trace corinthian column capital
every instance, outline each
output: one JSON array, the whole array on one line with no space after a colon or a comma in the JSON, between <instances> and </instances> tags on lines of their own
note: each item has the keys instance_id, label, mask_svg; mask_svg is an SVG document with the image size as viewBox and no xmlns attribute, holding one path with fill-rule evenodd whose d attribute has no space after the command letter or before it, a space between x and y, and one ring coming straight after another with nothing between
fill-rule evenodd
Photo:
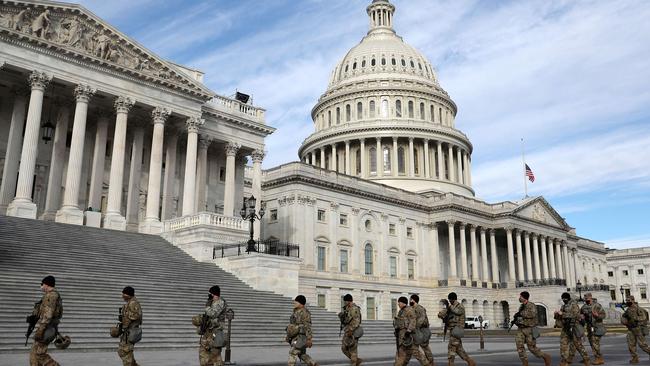
<instances>
[{"instance_id":1,"label":"corinthian column capital","mask_svg":"<svg viewBox=\"0 0 650 366\"><path fill-rule=\"evenodd\" d=\"M241 148L241 145L237 143L233 142L229 142L225 144L225 151L227 156L235 156L240 148Z\"/></svg>"},{"instance_id":2,"label":"corinthian column capital","mask_svg":"<svg viewBox=\"0 0 650 366\"><path fill-rule=\"evenodd\" d=\"M135 100L129 97L125 96L121 96L117 97L114 103L114 107L115 107L117 113L126 113L128 114L130 110L133 106L135 102Z\"/></svg>"},{"instance_id":3,"label":"corinthian column capital","mask_svg":"<svg viewBox=\"0 0 650 366\"><path fill-rule=\"evenodd\" d=\"M265 156L265 154L263 150L255 149L251 154L252 161L255 163L261 163L263 160Z\"/></svg>"},{"instance_id":4,"label":"corinthian column capital","mask_svg":"<svg viewBox=\"0 0 650 366\"><path fill-rule=\"evenodd\" d=\"M29 84L32 89L36 89L45 90L51 81L52 78L53 77L43 72L37 71L33 71L29 76Z\"/></svg>"},{"instance_id":5,"label":"corinthian column capital","mask_svg":"<svg viewBox=\"0 0 650 366\"><path fill-rule=\"evenodd\" d=\"M88 85L84 84L79 84L75 87L74 91L74 95L77 102L83 102L88 103L91 97L96 93L96 89Z\"/></svg>"},{"instance_id":6,"label":"corinthian column capital","mask_svg":"<svg viewBox=\"0 0 650 366\"><path fill-rule=\"evenodd\" d=\"M213 140L210 136L206 135L200 135L199 138L199 147L202 148L206 149L209 147Z\"/></svg>"},{"instance_id":7,"label":"corinthian column capital","mask_svg":"<svg viewBox=\"0 0 650 366\"><path fill-rule=\"evenodd\" d=\"M152 115L152 119L154 124L159 123L164 124L170 115L171 114L171 110L167 108L158 106L160 107L153 108L151 115Z\"/></svg>"}]
</instances>

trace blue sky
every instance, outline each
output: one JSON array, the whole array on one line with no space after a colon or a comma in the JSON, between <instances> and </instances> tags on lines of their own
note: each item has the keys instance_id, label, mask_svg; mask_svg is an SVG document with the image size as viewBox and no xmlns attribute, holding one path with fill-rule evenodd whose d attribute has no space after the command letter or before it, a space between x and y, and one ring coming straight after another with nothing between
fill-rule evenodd
<instances>
[{"instance_id":1,"label":"blue sky","mask_svg":"<svg viewBox=\"0 0 650 366\"><path fill-rule=\"evenodd\" d=\"M437 70L440 81L459 107L456 126L468 135L473 143L473 182L478 196L490 202L521 199L523 192L519 138L526 138L527 161L536 175L536 182L529 185L529 195L543 195L577 231L578 235L605 242L610 247L650 246L650 11L650 1L568 1L392 0L396 6L395 29L405 40L426 55ZM266 168L297 159L296 153L301 141L313 131L309 112L326 87L330 72L343 55L365 35L368 23L364 9L371 0L111 0L84 0L83 5L162 57L205 71L207 86L222 95L233 95L235 88L253 95L254 103L267 109L267 123L278 129L267 141Z\"/></svg>"}]
</instances>

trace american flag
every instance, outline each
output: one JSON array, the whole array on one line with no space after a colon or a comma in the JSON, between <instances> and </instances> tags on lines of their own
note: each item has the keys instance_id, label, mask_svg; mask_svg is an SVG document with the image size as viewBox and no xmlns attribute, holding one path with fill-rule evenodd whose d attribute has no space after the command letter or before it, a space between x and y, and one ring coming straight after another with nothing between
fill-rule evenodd
<instances>
[{"instance_id":1,"label":"american flag","mask_svg":"<svg viewBox=\"0 0 650 366\"><path fill-rule=\"evenodd\" d=\"M531 182L533 182L535 181L535 177L533 172L530 167L526 164L525 165L525 174Z\"/></svg>"}]
</instances>

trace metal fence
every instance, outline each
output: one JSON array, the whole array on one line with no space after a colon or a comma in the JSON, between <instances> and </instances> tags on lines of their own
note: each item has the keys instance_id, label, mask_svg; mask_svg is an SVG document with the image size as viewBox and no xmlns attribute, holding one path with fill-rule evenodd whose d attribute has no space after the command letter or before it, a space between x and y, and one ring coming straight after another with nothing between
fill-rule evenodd
<instances>
[{"instance_id":1,"label":"metal fence","mask_svg":"<svg viewBox=\"0 0 650 366\"><path fill-rule=\"evenodd\" d=\"M264 254L300 258L300 249L299 245L284 242L268 240L256 241L254 247L256 252ZM243 255L248 254L248 242L238 242L240 243L224 244L218 244L213 247L213 259Z\"/></svg>"},{"instance_id":2,"label":"metal fence","mask_svg":"<svg viewBox=\"0 0 650 366\"><path fill-rule=\"evenodd\" d=\"M515 285L517 288L522 287L528 287L551 286L566 286L566 280L562 279L542 279L538 280L516 281Z\"/></svg>"}]
</instances>

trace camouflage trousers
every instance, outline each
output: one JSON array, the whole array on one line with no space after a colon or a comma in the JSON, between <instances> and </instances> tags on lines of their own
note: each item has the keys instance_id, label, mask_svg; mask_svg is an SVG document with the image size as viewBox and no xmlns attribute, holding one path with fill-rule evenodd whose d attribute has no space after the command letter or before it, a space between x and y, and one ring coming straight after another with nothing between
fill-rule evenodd
<instances>
[{"instance_id":1,"label":"camouflage trousers","mask_svg":"<svg viewBox=\"0 0 650 366\"><path fill-rule=\"evenodd\" d=\"M202 336L200 343L199 352L199 358L200 366L223 366L224 363L221 357L221 348L216 347L212 347L213 339L214 337L212 332L206 332L206 334Z\"/></svg>"},{"instance_id":2,"label":"camouflage trousers","mask_svg":"<svg viewBox=\"0 0 650 366\"><path fill-rule=\"evenodd\" d=\"M570 337L563 329L561 333L560 344L560 353L562 361L568 363L572 362L576 350L580 354L584 361L589 360L589 357L582 343L582 338L574 336Z\"/></svg>"},{"instance_id":3,"label":"camouflage trousers","mask_svg":"<svg viewBox=\"0 0 650 366\"><path fill-rule=\"evenodd\" d=\"M352 336L344 335L341 348L343 354L351 361L351 365L355 366L358 362L358 339L356 339Z\"/></svg>"},{"instance_id":4,"label":"camouflage trousers","mask_svg":"<svg viewBox=\"0 0 650 366\"><path fill-rule=\"evenodd\" d=\"M427 343L419 345L420 350L421 348L421 353L424 355L423 359L420 359L416 357L421 364L421 365L425 365L426 364L422 361L424 360L428 361L429 366L434 364L434 360L433 356L432 351L428 342Z\"/></svg>"},{"instance_id":5,"label":"camouflage trousers","mask_svg":"<svg viewBox=\"0 0 650 366\"><path fill-rule=\"evenodd\" d=\"M539 358L542 358L544 354L536 345L536 341L532 335L532 328L528 327L523 327L518 329L516 334L515 339L517 350L519 357L521 361L527 360L527 355L526 351L525 346L527 346L529 351L535 356Z\"/></svg>"},{"instance_id":6,"label":"camouflage trousers","mask_svg":"<svg viewBox=\"0 0 650 366\"><path fill-rule=\"evenodd\" d=\"M59 366L59 363L52 359L50 355L47 352L48 348L48 344L34 341L30 354L30 366Z\"/></svg>"},{"instance_id":7,"label":"camouflage trousers","mask_svg":"<svg viewBox=\"0 0 650 366\"><path fill-rule=\"evenodd\" d=\"M627 340L628 348L630 353L633 358L638 358L637 349L637 342L640 348L646 353L650 354L650 348L646 342L645 336L642 334L642 330L638 327L633 328L629 328L627 334Z\"/></svg>"},{"instance_id":8,"label":"camouflage trousers","mask_svg":"<svg viewBox=\"0 0 650 366\"><path fill-rule=\"evenodd\" d=\"M448 346L448 359L452 361L454 360L456 355L465 361L469 360L470 358L463 348L462 341L461 339L450 335Z\"/></svg>"},{"instance_id":9,"label":"camouflage trousers","mask_svg":"<svg viewBox=\"0 0 650 366\"><path fill-rule=\"evenodd\" d=\"M601 337L599 336L595 336L593 333L587 336L589 343L592 349L595 358L602 358L602 354L600 349L600 345Z\"/></svg>"},{"instance_id":10,"label":"camouflage trousers","mask_svg":"<svg viewBox=\"0 0 650 366\"><path fill-rule=\"evenodd\" d=\"M298 360L299 359L308 366L313 366L317 363L306 353L306 349L299 349L292 346L289 352L288 362L288 366L295 366Z\"/></svg>"},{"instance_id":11,"label":"camouflage trousers","mask_svg":"<svg viewBox=\"0 0 650 366\"><path fill-rule=\"evenodd\" d=\"M419 347L414 344L410 346L399 346L396 357L394 366L407 366L411 358L415 358L423 365L428 365L429 363L425 356L420 352Z\"/></svg>"},{"instance_id":12,"label":"camouflage trousers","mask_svg":"<svg viewBox=\"0 0 650 366\"><path fill-rule=\"evenodd\" d=\"M138 366L138 365L134 358L134 345L129 343L125 340L121 340L118 347L118 354L122 361L124 366Z\"/></svg>"}]
</instances>

